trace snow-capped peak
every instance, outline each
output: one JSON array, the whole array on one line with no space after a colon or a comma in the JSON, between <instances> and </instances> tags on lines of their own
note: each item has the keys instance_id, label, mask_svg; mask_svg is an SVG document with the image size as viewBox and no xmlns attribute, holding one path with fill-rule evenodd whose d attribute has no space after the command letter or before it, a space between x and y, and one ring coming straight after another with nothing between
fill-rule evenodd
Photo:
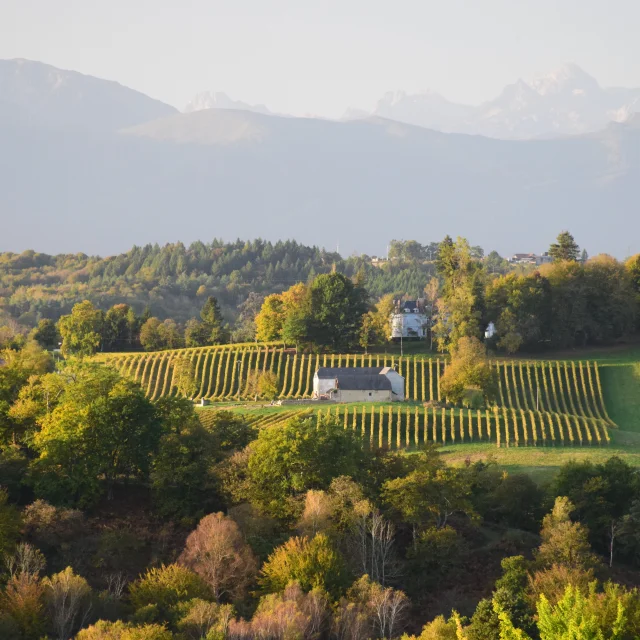
<instances>
[{"instance_id":1,"label":"snow-capped peak","mask_svg":"<svg viewBox=\"0 0 640 640\"><path fill-rule=\"evenodd\" d=\"M574 63L566 63L557 69L546 74L538 75L528 82L529 86L535 90L539 95L543 96L560 93L566 90L572 92L577 96L579 91L583 94L591 90L599 90L600 87L596 79L587 73Z\"/></svg>"}]
</instances>

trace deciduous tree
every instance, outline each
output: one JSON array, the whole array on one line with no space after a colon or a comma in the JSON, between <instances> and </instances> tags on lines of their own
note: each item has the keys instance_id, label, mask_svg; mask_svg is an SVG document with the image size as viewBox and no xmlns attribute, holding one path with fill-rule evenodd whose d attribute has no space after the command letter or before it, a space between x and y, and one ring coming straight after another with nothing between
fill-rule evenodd
<instances>
[{"instance_id":1,"label":"deciduous tree","mask_svg":"<svg viewBox=\"0 0 640 640\"><path fill-rule=\"evenodd\" d=\"M257 562L235 522L221 513L208 515L200 521L196 530L191 533L187 539L184 550L179 558L179 562L193 570L207 583L216 601L238 599L244 596L257 571Z\"/></svg>"},{"instance_id":2,"label":"deciduous tree","mask_svg":"<svg viewBox=\"0 0 640 640\"><path fill-rule=\"evenodd\" d=\"M86 300L74 306L70 315L62 316L57 324L62 340L62 352L66 355L75 355L80 357L93 355L101 345L104 317L103 312L95 308L91 302Z\"/></svg>"}]
</instances>

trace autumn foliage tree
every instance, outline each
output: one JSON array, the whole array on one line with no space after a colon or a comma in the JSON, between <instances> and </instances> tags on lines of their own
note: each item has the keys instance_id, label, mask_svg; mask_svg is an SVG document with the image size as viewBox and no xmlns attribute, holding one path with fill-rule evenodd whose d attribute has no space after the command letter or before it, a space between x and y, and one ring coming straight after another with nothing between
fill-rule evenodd
<instances>
[{"instance_id":1,"label":"autumn foliage tree","mask_svg":"<svg viewBox=\"0 0 640 640\"><path fill-rule=\"evenodd\" d=\"M476 390L481 393L485 404L489 404L495 399L497 388L497 380L495 371L491 366L486 356L486 350L483 344L475 337L462 337L452 351L451 361L446 370L441 380L441 388L442 392L449 402L460 405L467 392Z\"/></svg>"},{"instance_id":2,"label":"autumn foliage tree","mask_svg":"<svg viewBox=\"0 0 640 640\"><path fill-rule=\"evenodd\" d=\"M245 595L247 589L257 572L257 563L251 550L245 542L237 524L231 519L220 513L208 515L200 521L197 528L187 538L185 548L180 557L179 562L193 570L207 583L216 601L238 599Z\"/></svg>"}]
</instances>

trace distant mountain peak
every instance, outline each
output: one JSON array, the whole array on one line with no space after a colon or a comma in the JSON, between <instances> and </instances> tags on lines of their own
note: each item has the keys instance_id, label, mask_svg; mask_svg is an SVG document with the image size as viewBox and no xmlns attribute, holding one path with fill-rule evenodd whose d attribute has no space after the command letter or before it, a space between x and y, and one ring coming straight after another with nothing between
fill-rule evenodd
<instances>
[{"instance_id":1,"label":"distant mountain peak","mask_svg":"<svg viewBox=\"0 0 640 640\"><path fill-rule=\"evenodd\" d=\"M506 86L497 97L477 106L453 103L437 93L430 91L417 94L395 91L385 93L376 105L373 114L401 122L441 131L472 134L505 139L528 139L558 135L569 135L593 132L604 129L610 121L623 122L640 110L640 89L602 88L596 79L574 62L568 62L547 73L539 74L528 80L521 78Z\"/></svg>"},{"instance_id":2,"label":"distant mountain peak","mask_svg":"<svg viewBox=\"0 0 640 640\"><path fill-rule=\"evenodd\" d=\"M253 105L240 101L233 100L225 92L211 91L198 93L184 108L184 113L189 113L209 109L230 109L246 111L271 115L272 113L264 104Z\"/></svg>"},{"instance_id":3,"label":"distant mountain peak","mask_svg":"<svg viewBox=\"0 0 640 640\"><path fill-rule=\"evenodd\" d=\"M538 94L543 96L552 94L556 94L569 89L574 95L579 95L574 92L579 91L586 92L590 90L601 91L598 81L575 63L569 62L546 74L538 74L528 83Z\"/></svg>"},{"instance_id":4,"label":"distant mountain peak","mask_svg":"<svg viewBox=\"0 0 640 640\"><path fill-rule=\"evenodd\" d=\"M0 60L0 124L5 119L43 127L100 131L113 131L177 113L173 107L113 81L103 79L73 71L60 69L44 63L23 59Z\"/></svg>"}]
</instances>

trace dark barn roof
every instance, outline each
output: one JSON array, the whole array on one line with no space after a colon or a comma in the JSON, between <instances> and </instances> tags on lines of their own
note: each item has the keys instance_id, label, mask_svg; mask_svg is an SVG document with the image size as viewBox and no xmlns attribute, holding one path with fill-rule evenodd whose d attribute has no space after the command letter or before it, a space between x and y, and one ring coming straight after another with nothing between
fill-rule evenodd
<instances>
[{"instance_id":1,"label":"dark barn roof","mask_svg":"<svg viewBox=\"0 0 640 640\"><path fill-rule=\"evenodd\" d=\"M376 374L362 375L354 375L344 374L337 377L337 388L344 390L363 390L367 391L380 390L392 390L391 381L385 376Z\"/></svg>"},{"instance_id":2,"label":"dark barn roof","mask_svg":"<svg viewBox=\"0 0 640 640\"><path fill-rule=\"evenodd\" d=\"M315 375L320 379L331 379L345 375L361 376L370 375L378 375L383 371L383 367L319 367Z\"/></svg>"}]
</instances>

